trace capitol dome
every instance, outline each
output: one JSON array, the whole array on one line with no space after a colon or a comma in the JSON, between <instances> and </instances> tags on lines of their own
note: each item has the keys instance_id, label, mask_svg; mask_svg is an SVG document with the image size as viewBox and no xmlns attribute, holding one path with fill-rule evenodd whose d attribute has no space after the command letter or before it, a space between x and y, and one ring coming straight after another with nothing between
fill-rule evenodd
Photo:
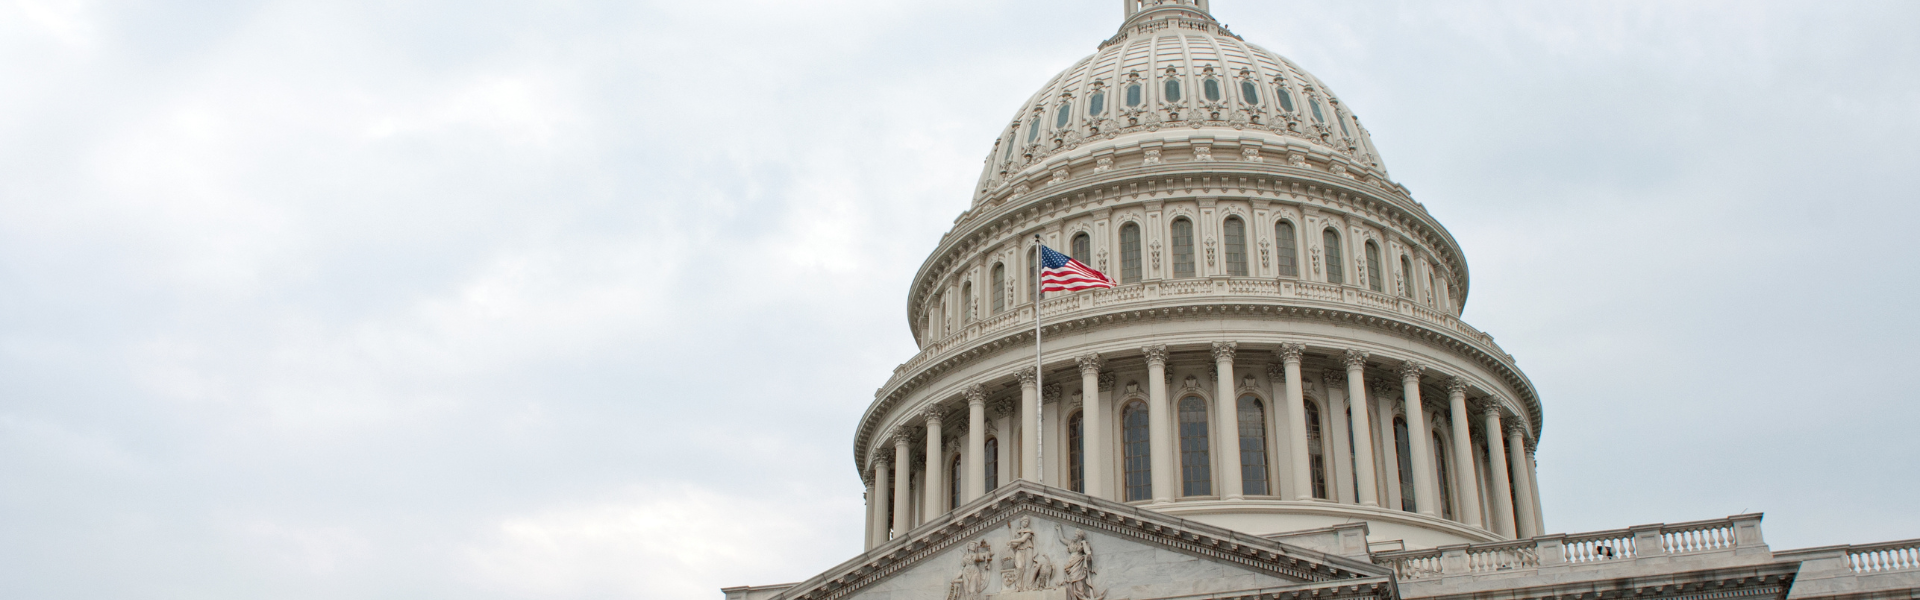
<instances>
[{"instance_id":1,"label":"capitol dome","mask_svg":"<svg viewBox=\"0 0 1920 600\"><path fill-rule=\"evenodd\" d=\"M1459 319L1468 291L1468 265L1454 237L1389 175L1362 123L1322 81L1283 57L1246 42L1213 19L1206 0L1125 0L1124 24L1098 51L1052 78L1016 112L992 147L972 202L915 275L905 310L919 349L879 390L855 430L853 459L868 487L868 545L874 548L1019 479L1254 535L1276 536L1365 522L1368 541L1387 547L1425 548L1536 536L1543 526L1532 456L1542 430L1541 403L1530 381L1492 338ZM1116 288L1034 297L1035 238L1113 277ZM1045 359L1035 370L1036 310Z\"/></svg>"}]
</instances>

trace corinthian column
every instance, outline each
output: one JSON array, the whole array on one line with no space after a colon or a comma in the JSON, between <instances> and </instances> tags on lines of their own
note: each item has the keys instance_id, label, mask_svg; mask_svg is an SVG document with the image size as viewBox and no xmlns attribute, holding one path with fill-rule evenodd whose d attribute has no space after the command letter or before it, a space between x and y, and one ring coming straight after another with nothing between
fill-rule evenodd
<instances>
[{"instance_id":1,"label":"corinthian column","mask_svg":"<svg viewBox=\"0 0 1920 600\"><path fill-rule=\"evenodd\" d=\"M1020 369L1016 374L1020 382L1022 392L1019 418L1021 443L1018 470L1018 478L1039 483L1039 461L1038 456L1040 427L1038 421L1040 406L1037 373L1033 368Z\"/></svg>"},{"instance_id":2,"label":"corinthian column","mask_svg":"<svg viewBox=\"0 0 1920 600\"><path fill-rule=\"evenodd\" d=\"M903 430L894 435L894 470L893 479L894 489L893 493L894 507L892 528L896 535L903 535L908 531L910 522L910 436Z\"/></svg>"},{"instance_id":3,"label":"corinthian column","mask_svg":"<svg viewBox=\"0 0 1920 600\"><path fill-rule=\"evenodd\" d=\"M1531 476L1527 451L1526 429L1523 424L1516 422L1509 425L1507 429L1509 462L1513 471L1514 483L1513 496L1515 500L1515 522L1519 537L1528 538L1540 535L1535 526L1537 521L1533 499Z\"/></svg>"},{"instance_id":4,"label":"corinthian column","mask_svg":"<svg viewBox=\"0 0 1920 600\"><path fill-rule=\"evenodd\" d=\"M1420 384L1425 366L1412 361L1406 361L1400 366L1399 373L1402 379L1403 399L1410 428L1410 453L1413 464L1415 507L1417 512L1436 517L1441 512L1432 453L1432 435L1430 426L1424 414L1424 406L1420 391Z\"/></svg>"},{"instance_id":5,"label":"corinthian column","mask_svg":"<svg viewBox=\"0 0 1920 600\"><path fill-rule=\"evenodd\" d=\"M1082 378L1082 465L1084 492L1093 497L1103 499L1111 499L1106 480L1109 473L1109 447L1104 426L1106 411L1104 394L1100 393L1099 374L1104 362L1098 354L1089 354L1078 357L1077 361Z\"/></svg>"},{"instance_id":6,"label":"corinthian column","mask_svg":"<svg viewBox=\"0 0 1920 600\"><path fill-rule=\"evenodd\" d=\"M1492 528L1495 533L1511 537L1518 537L1513 506L1504 436L1505 428L1502 423L1501 411L1497 406L1490 404L1484 408L1484 429L1489 451L1490 478L1492 482L1491 499L1494 522Z\"/></svg>"},{"instance_id":7,"label":"corinthian column","mask_svg":"<svg viewBox=\"0 0 1920 600\"><path fill-rule=\"evenodd\" d=\"M1347 350L1344 357L1346 367L1350 417L1354 440L1354 466L1360 504L1368 506L1380 506L1374 470L1374 459L1372 438L1373 430L1370 424L1371 411L1364 378L1364 366L1370 354L1355 350Z\"/></svg>"},{"instance_id":8,"label":"corinthian column","mask_svg":"<svg viewBox=\"0 0 1920 600\"><path fill-rule=\"evenodd\" d=\"M1218 494L1223 498L1231 500L1245 498L1244 490L1236 392L1234 384L1233 363L1237 346L1235 342L1215 342L1211 348L1216 368L1216 410L1219 435L1218 439L1221 489Z\"/></svg>"},{"instance_id":9,"label":"corinthian column","mask_svg":"<svg viewBox=\"0 0 1920 600\"><path fill-rule=\"evenodd\" d=\"M1447 387L1449 394L1449 420L1453 445L1454 482L1440 482L1444 485L1453 485L1456 491L1454 497L1458 498L1461 506L1462 523L1477 527L1483 526L1476 482L1477 462L1474 458L1470 437L1470 417L1466 407L1465 391L1469 384L1463 379L1455 376L1449 380Z\"/></svg>"},{"instance_id":10,"label":"corinthian column","mask_svg":"<svg viewBox=\"0 0 1920 600\"><path fill-rule=\"evenodd\" d=\"M1173 502L1173 449L1171 445L1171 428L1167 403L1166 371L1167 351L1165 344L1143 347L1149 378L1149 408L1150 464L1153 502L1157 504Z\"/></svg>"},{"instance_id":11,"label":"corinthian column","mask_svg":"<svg viewBox=\"0 0 1920 600\"><path fill-rule=\"evenodd\" d=\"M1281 374L1285 380L1285 413L1290 430L1287 437L1290 450L1289 472L1295 500L1311 500L1315 498L1310 461L1310 451L1304 401L1304 390L1301 375L1301 363L1305 347L1303 344L1290 343L1281 345L1279 352L1282 360Z\"/></svg>"},{"instance_id":12,"label":"corinthian column","mask_svg":"<svg viewBox=\"0 0 1920 600\"><path fill-rule=\"evenodd\" d=\"M947 499L945 491L947 480L944 457L942 431L942 410L936 406L929 408L923 413L927 435L924 490L925 496L923 503L923 523L928 522L944 512Z\"/></svg>"},{"instance_id":13,"label":"corinthian column","mask_svg":"<svg viewBox=\"0 0 1920 600\"><path fill-rule=\"evenodd\" d=\"M965 392L969 414L967 441L964 501L970 502L982 496L985 492L985 466L986 410L987 388L982 384L976 384L967 388Z\"/></svg>"},{"instance_id":14,"label":"corinthian column","mask_svg":"<svg viewBox=\"0 0 1920 600\"><path fill-rule=\"evenodd\" d=\"M873 536L869 543L870 548L884 545L890 538L891 523L887 522L891 500L890 476L892 469L892 462L882 454L876 456L872 462L875 484L876 496L873 503L874 507L872 530Z\"/></svg>"}]
</instances>

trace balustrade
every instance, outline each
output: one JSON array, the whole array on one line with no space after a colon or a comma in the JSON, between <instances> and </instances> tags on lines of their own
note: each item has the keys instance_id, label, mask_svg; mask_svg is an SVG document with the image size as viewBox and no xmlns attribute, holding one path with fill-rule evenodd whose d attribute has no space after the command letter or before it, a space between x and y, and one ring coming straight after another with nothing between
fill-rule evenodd
<instances>
[{"instance_id":1,"label":"balustrade","mask_svg":"<svg viewBox=\"0 0 1920 600\"><path fill-rule=\"evenodd\" d=\"M1473 573L1485 573L1534 568L1539 566L1538 551L1534 543L1528 540L1471 546L1466 552L1469 571Z\"/></svg>"},{"instance_id":2,"label":"balustrade","mask_svg":"<svg viewBox=\"0 0 1920 600\"><path fill-rule=\"evenodd\" d=\"M1847 552L1848 564L1854 572L1863 574L1920 569L1920 540L1908 540L1908 541L1850 547Z\"/></svg>"},{"instance_id":3,"label":"balustrade","mask_svg":"<svg viewBox=\"0 0 1920 600\"><path fill-rule=\"evenodd\" d=\"M1724 519L1568 535L1553 535L1511 541L1373 554L1374 563L1392 568L1402 581L1598 564L1610 561L1631 561L1666 555L1725 553L1763 545L1758 530L1760 515L1743 515ZM1847 554L1856 571L1869 572L1920 568L1920 540L1851 548ZM1742 525L1752 530L1744 541L1739 532Z\"/></svg>"},{"instance_id":4,"label":"balustrade","mask_svg":"<svg viewBox=\"0 0 1920 600\"><path fill-rule=\"evenodd\" d=\"M1583 563L1632 558L1637 555L1634 536L1630 531L1612 531L1569 537L1562 542L1565 562L1572 563Z\"/></svg>"},{"instance_id":5,"label":"balustrade","mask_svg":"<svg viewBox=\"0 0 1920 600\"><path fill-rule=\"evenodd\" d=\"M1668 553L1674 554L1720 550L1734 547L1736 543L1736 532L1730 524L1703 524L1699 526L1661 532L1663 549Z\"/></svg>"}]
</instances>

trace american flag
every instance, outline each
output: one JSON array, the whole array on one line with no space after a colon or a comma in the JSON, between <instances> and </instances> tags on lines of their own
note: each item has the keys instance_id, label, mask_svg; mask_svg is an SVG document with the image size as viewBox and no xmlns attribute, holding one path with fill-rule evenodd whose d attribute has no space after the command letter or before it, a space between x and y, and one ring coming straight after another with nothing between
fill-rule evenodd
<instances>
[{"instance_id":1,"label":"american flag","mask_svg":"<svg viewBox=\"0 0 1920 600\"><path fill-rule=\"evenodd\" d=\"M1096 288L1113 288L1116 284L1105 275L1076 260L1042 245L1040 249L1041 255L1041 292L1074 291Z\"/></svg>"}]
</instances>

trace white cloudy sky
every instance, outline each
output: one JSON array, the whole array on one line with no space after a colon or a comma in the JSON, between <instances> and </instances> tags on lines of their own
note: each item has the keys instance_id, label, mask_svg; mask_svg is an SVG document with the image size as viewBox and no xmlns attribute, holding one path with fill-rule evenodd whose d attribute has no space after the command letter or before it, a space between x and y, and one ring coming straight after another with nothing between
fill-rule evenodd
<instances>
[{"instance_id":1,"label":"white cloudy sky","mask_svg":"<svg viewBox=\"0 0 1920 600\"><path fill-rule=\"evenodd\" d=\"M0 586L10 598L717 598L719 586L801 580L858 552L861 502L848 444L855 418L893 367L913 353L902 309L909 276L961 208L994 132L1043 81L1113 32L1120 12L1111 0L776 1L0 0ZM1475 270L1467 316L1519 357L1549 403L1541 467L1550 530L1578 531L1764 511L1775 548L1920 537L1915 337L1920 116L1920 5L1909 2L1322 2L1218 0L1217 15L1251 40L1294 58L1336 88L1372 129L1390 167L1458 236Z\"/></svg>"}]
</instances>

